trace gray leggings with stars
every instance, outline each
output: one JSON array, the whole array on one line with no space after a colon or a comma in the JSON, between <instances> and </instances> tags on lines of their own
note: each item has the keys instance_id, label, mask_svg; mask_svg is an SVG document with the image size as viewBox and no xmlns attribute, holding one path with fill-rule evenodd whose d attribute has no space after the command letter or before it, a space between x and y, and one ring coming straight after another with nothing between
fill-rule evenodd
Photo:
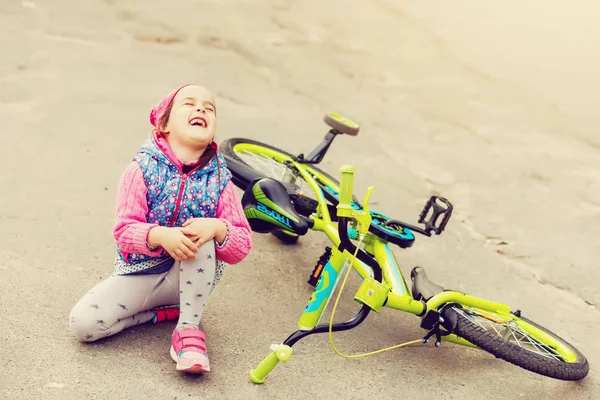
<instances>
[{"instance_id":1,"label":"gray leggings with stars","mask_svg":"<svg viewBox=\"0 0 600 400\"><path fill-rule=\"evenodd\" d=\"M216 272L217 263L215 253L214 241L209 241L199 248L196 259L179 262L175 262L169 271L160 274L144 275L114 275L101 282L84 295L71 311L69 322L70 328L80 341L91 342L117 333L129 327L148 322L153 319L155 314L152 309L160 306L180 304L180 314L177 327L192 326L198 327L201 319L208 296L219 280L222 270Z\"/></svg>"}]
</instances>

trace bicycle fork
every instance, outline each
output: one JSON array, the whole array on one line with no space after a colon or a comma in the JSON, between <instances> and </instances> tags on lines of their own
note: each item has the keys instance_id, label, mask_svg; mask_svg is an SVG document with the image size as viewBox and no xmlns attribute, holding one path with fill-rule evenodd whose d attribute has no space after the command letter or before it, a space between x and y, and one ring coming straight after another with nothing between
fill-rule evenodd
<instances>
[{"instance_id":1,"label":"bicycle fork","mask_svg":"<svg viewBox=\"0 0 600 400\"><path fill-rule=\"evenodd\" d=\"M334 247L330 258L325 264L312 295L297 324L299 329L288 337L283 343L270 346L271 352L256 368L251 370L249 376L253 383L263 383L267 375L277 366L280 361L286 362L291 358L293 345L298 341L306 336L318 333L324 333L329 331L329 324L318 325L343 272L348 266L347 256ZM348 322L333 324L332 331L340 331L352 329L364 321L371 309L364 304L358 314ZM366 269L364 271L371 272Z\"/></svg>"}]
</instances>

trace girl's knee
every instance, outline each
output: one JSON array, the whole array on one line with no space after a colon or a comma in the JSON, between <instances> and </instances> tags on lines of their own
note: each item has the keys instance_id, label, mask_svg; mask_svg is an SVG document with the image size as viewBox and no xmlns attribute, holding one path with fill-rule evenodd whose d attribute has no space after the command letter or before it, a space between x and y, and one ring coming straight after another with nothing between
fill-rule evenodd
<instances>
[{"instance_id":1,"label":"girl's knee","mask_svg":"<svg viewBox=\"0 0 600 400\"><path fill-rule=\"evenodd\" d=\"M215 250L215 240L210 240L198 247L198 251L195 258L182 261L181 263L181 267L193 267L198 264L212 265L214 266L217 262Z\"/></svg>"},{"instance_id":2,"label":"girl's knee","mask_svg":"<svg viewBox=\"0 0 600 400\"><path fill-rule=\"evenodd\" d=\"M200 245L199 249L204 249L205 251L214 252L215 247L216 243L217 243L215 239L213 238Z\"/></svg>"},{"instance_id":3,"label":"girl's knee","mask_svg":"<svg viewBox=\"0 0 600 400\"><path fill-rule=\"evenodd\" d=\"M102 326L98 324L98 319L86 308L81 303L77 303L73 308L69 317L69 327L78 340L84 342L92 342L101 338Z\"/></svg>"}]
</instances>

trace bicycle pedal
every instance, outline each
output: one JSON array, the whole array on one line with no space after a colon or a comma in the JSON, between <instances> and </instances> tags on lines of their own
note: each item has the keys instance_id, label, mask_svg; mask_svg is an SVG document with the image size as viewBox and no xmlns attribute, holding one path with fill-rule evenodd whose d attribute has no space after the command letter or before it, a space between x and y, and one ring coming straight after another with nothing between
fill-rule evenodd
<instances>
[{"instance_id":1,"label":"bicycle pedal","mask_svg":"<svg viewBox=\"0 0 600 400\"><path fill-rule=\"evenodd\" d=\"M419 216L419 223L425 224L425 230L429 233L432 231L439 235L443 232L452 214L453 206L448 200L442 197L433 195L426 203L422 211ZM427 217L431 210L431 214L427 219ZM438 219L442 218L438 224Z\"/></svg>"},{"instance_id":2,"label":"bicycle pedal","mask_svg":"<svg viewBox=\"0 0 600 400\"><path fill-rule=\"evenodd\" d=\"M318 261L316 265L307 282L312 286L316 286L321 275L325 265L328 261L331 255L332 248L326 246L325 251Z\"/></svg>"}]
</instances>

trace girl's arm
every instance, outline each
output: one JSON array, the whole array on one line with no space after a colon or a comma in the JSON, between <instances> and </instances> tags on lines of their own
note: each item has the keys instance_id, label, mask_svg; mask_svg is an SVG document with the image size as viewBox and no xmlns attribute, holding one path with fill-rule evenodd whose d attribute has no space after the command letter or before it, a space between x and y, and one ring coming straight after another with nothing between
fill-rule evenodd
<instances>
[{"instance_id":1,"label":"girl's arm","mask_svg":"<svg viewBox=\"0 0 600 400\"><path fill-rule=\"evenodd\" d=\"M226 263L235 264L243 260L249 253L252 247L252 232L248 222L244 214L240 199L233 183L230 181L221 194L219 200L216 213L216 218L220 219L227 225L228 231L225 241L222 245L217 244L216 249L217 258Z\"/></svg>"},{"instance_id":2,"label":"girl's arm","mask_svg":"<svg viewBox=\"0 0 600 400\"><path fill-rule=\"evenodd\" d=\"M161 254L162 248L160 247L153 250L148 247L147 240L149 231L159 225L147 223L146 216L148 211L146 198L147 190L139 164L134 161L128 166L123 175L120 182L117 194L116 211L116 221L114 226L113 235L122 252L128 254L143 254L153 256L157 256Z\"/></svg>"}]
</instances>

